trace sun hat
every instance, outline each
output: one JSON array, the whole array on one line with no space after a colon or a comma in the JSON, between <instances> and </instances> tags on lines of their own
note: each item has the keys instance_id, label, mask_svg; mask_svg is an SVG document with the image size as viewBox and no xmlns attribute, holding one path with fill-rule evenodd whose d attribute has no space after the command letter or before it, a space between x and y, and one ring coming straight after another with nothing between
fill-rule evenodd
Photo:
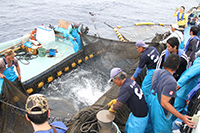
<instances>
[{"instance_id":1,"label":"sun hat","mask_svg":"<svg viewBox=\"0 0 200 133\"><path fill-rule=\"evenodd\" d=\"M44 95L40 94L35 94L31 95L28 97L25 105L26 111L28 114L41 114L45 113L48 109L49 111L49 107L47 99ZM35 108L37 107L41 109L38 111L33 111L34 107Z\"/></svg>"},{"instance_id":2,"label":"sun hat","mask_svg":"<svg viewBox=\"0 0 200 133\"><path fill-rule=\"evenodd\" d=\"M15 52L11 49L9 49L5 51L4 55L7 56L13 56L13 58L16 54L17 53L13 53Z\"/></svg>"},{"instance_id":3,"label":"sun hat","mask_svg":"<svg viewBox=\"0 0 200 133\"><path fill-rule=\"evenodd\" d=\"M145 48L149 46L150 45L145 44L145 42L141 40L140 40L138 41L137 41L135 45L138 47L144 47Z\"/></svg>"},{"instance_id":4,"label":"sun hat","mask_svg":"<svg viewBox=\"0 0 200 133\"><path fill-rule=\"evenodd\" d=\"M108 82L109 84L113 78L121 72L124 71L120 68L116 68L118 67L114 68L110 71L110 78Z\"/></svg>"}]
</instances>

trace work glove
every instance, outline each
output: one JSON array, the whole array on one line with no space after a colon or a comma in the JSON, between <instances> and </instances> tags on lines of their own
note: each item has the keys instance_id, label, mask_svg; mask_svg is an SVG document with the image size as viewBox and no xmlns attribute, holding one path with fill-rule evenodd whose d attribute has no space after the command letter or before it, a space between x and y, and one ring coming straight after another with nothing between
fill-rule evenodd
<instances>
[{"instance_id":1,"label":"work glove","mask_svg":"<svg viewBox=\"0 0 200 133\"><path fill-rule=\"evenodd\" d=\"M113 111L113 106L112 104L109 110L110 112L115 113L117 112L114 110Z\"/></svg>"},{"instance_id":2,"label":"work glove","mask_svg":"<svg viewBox=\"0 0 200 133\"><path fill-rule=\"evenodd\" d=\"M107 104L109 108L111 105L116 105L114 104L118 101L115 99L112 100Z\"/></svg>"}]
</instances>

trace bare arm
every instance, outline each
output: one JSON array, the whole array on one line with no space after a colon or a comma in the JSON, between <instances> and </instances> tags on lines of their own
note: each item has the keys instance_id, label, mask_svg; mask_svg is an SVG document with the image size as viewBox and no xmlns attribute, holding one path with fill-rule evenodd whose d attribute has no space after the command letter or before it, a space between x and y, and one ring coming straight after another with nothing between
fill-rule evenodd
<instances>
[{"instance_id":1,"label":"bare arm","mask_svg":"<svg viewBox=\"0 0 200 133\"><path fill-rule=\"evenodd\" d=\"M21 80L21 76L19 64L16 68L18 75L18 80L20 81Z\"/></svg>"},{"instance_id":2,"label":"bare arm","mask_svg":"<svg viewBox=\"0 0 200 133\"><path fill-rule=\"evenodd\" d=\"M132 80L136 80L135 79L132 75L131 78Z\"/></svg>"},{"instance_id":3,"label":"bare arm","mask_svg":"<svg viewBox=\"0 0 200 133\"><path fill-rule=\"evenodd\" d=\"M1 72L0 74L0 78L4 78L5 77Z\"/></svg>"},{"instance_id":4,"label":"bare arm","mask_svg":"<svg viewBox=\"0 0 200 133\"><path fill-rule=\"evenodd\" d=\"M190 127L193 128L195 127L193 127L194 123L194 122L190 120L192 118L190 116L184 115L183 115L176 110L169 102L171 98L172 97L164 96L166 95L161 95L161 106L165 108L167 110L172 114L179 118L179 119L184 120L182 121Z\"/></svg>"},{"instance_id":5,"label":"bare arm","mask_svg":"<svg viewBox=\"0 0 200 133\"><path fill-rule=\"evenodd\" d=\"M177 15L178 8L177 8L174 13L173 16L176 17Z\"/></svg>"}]
</instances>

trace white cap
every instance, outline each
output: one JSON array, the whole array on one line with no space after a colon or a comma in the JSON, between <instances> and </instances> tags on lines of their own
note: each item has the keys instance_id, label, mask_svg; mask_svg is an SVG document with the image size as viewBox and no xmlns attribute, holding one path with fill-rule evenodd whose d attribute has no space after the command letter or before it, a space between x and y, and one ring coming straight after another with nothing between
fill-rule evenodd
<instances>
[{"instance_id":1,"label":"white cap","mask_svg":"<svg viewBox=\"0 0 200 133\"><path fill-rule=\"evenodd\" d=\"M175 29L179 29L179 26L176 24L172 24L171 26Z\"/></svg>"}]
</instances>

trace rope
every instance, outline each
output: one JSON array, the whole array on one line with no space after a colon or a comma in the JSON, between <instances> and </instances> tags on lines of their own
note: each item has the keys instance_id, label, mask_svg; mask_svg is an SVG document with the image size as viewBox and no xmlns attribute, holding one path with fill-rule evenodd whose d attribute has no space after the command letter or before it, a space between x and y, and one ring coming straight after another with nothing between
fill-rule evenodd
<instances>
[{"instance_id":1,"label":"rope","mask_svg":"<svg viewBox=\"0 0 200 133\"><path fill-rule=\"evenodd\" d=\"M17 53L16 57L22 64L27 65L31 62L28 61L34 59L38 57L37 55L32 55L31 53L24 51ZM23 60L27 61L26 62L26 63L22 61Z\"/></svg>"},{"instance_id":2,"label":"rope","mask_svg":"<svg viewBox=\"0 0 200 133\"><path fill-rule=\"evenodd\" d=\"M80 131L83 132L90 132L88 131L93 132L94 132L98 133L99 132L95 130L91 130L92 127L97 124L98 129L99 131L99 127L98 122L94 122L96 121L96 116L93 120L86 122L83 123L80 127ZM100 111L101 110L103 110L106 106L107 108L107 103L105 106L99 109L90 115L93 115ZM85 131L83 128L84 124L85 125L90 125ZM92 124L91 125L91 123L92 123Z\"/></svg>"},{"instance_id":3,"label":"rope","mask_svg":"<svg viewBox=\"0 0 200 133\"><path fill-rule=\"evenodd\" d=\"M100 37L100 33L99 35L95 22L95 17L94 19L95 14L91 12L88 13L92 16L91 20L96 31L95 35L96 33L95 37L97 34L99 38Z\"/></svg>"},{"instance_id":4,"label":"rope","mask_svg":"<svg viewBox=\"0 0 200 133\"><path fill-rule=\"evenodd\" d=\"M0 102L1 102L9 106L22 111L25 112L27 111L23 109L11 104L6 102L2 100L0 100Z\"/></svg>"}]
</instances>

